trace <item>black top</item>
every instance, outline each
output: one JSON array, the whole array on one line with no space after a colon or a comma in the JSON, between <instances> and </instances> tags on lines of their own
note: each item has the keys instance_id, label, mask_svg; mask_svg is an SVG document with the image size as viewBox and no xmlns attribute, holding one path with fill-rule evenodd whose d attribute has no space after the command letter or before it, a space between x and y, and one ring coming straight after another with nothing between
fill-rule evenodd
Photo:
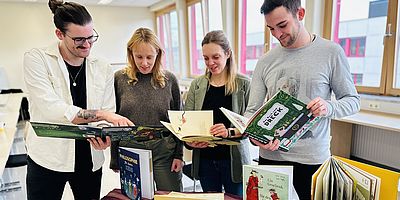
<instances>
[{"instance_id":1,"label":"black top","mask_svg":"<svg viewBox=\"0 0 400 200\"><path fill-rule=\"evenodd\" d=\"M232 109L232 95L225 96L225 86L219 87L215 87L210 85L209 89L206 93L203 104L202 110L213 110L213 114L214 124L223 123L225 127L229 128L231 124L229 120L225 116L219 108L223 107L230 110ZM217 145L219 146L205 148L200 150L200 155L201 159L224 160L230 160L230 150L228 145Z\"/></svg>"},{"instance_id":2,"label":"black top","mask_svg":"<svg viewBox=\"0 0 400 200\"><path fill-rule=\"evenodd\" d=\"M73 105L77 106L83 109L87 109L87 103L86 80L86 75L85 71L86 71L85 67L86 59L85 59L81 66L73 66L65 62L68 70L70 82L70 90L73 102ZM93 165L91 155L90 143L85 140L75 140L75 167L74 172L83 172L92 171ZM73 86L75 82L76 86Z\"/></svg>"}]
</instances>

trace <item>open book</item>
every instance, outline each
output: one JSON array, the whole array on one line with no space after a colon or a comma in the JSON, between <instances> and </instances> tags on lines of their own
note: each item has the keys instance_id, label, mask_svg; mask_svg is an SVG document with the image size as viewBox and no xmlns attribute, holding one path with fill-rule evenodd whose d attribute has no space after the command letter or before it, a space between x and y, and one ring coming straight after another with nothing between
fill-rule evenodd
<instances>
[{"instance_id":1,"label":"open book","mask_svg":"<svg viewBox=\"0 0 400 200\"><path fill-rule=\"evenodd\" d=\"M168 130L162 126L131 126L109 127L95 127L87 125L79 125L59 124L55 123L35 122L30 122L37 136L44 137L49 137L71 139L85 140L89 138L100 137L104 140L106 136L110 136L112 141L125 140L147 141L156 138L160 138L164 134L169 134Z\"/></svg>"},{"instance_id":2,"label":"open book","mask_svg":"<svg viewBox=\"0 0 400 200\"><path fill-rule=\"evenodd\" d=\"M367 172L363 169L369 169L368 165L359 163L359 167L357 167L347 160L336 157L332 157L324 162L313 176L312 181L312 195L314 200L325 199L352 200L350 199L364 200L374 200L383 199L379 197L381 188L381 181L380 174L375 170L376 174Z\"/></svg>"},{"instance_id":3,"label":"open book","mask_svg":"<svg viewBox=\"0 0 400 200\"><path fill-rule=\"evenodd\" d=\"M293 166L273 165L243 165L243 199L257 199L261 200L278 199L287 199L289 200L298 199L297 194L293 186Z\"/></svg>"},{"instance_id":4,"label":"open book","mask_svg":"<svg viewBox=\"0 0 400 200\"><path fill-rule=\"evenodd\" d=\"M313 125L319 121L319 117L313 117L309 110L306 108L306 104L281 90L277 93L254 113L250 119L247 118L222 107L220 109L237 129L243 134L246 134L250 137L265 144L274 139L278 139L280 142L279 150L288 151L302 135L304 135Z\"/></svg>"},{"instance_id":5,"label":"open book","mask_svg":"<svg viewBox=\"0 0 400 200\"><path fill-rule=\"evenodd\" d=\"M154 199L154 184L152 164L152 154L151 150L138 149L134 148L123 147L119 147L118 150L119 155L118 160L120 168L120 177L121 189L122 193L128 197L133 200L140 200L144 198L149 199Z\"/></svg>"},{"instance_id":6,"label":"open book","mask_svg":"<svg viewBox=\"0 0 400 200\"><path fill-rule=\"evenodd\" d=\"M173 133L176 137L182 141L188 142L201 141L209 142L209 146L214 146L220 144L231 145L235 145L239 144L238 139L228 139L224 138L216 137L210 134L210 129L213 124L213 111L208 111L204 110L200 111L175 111L169 110L168 113L170 123L162 121L161 122L165 127Z\"/></svg>"}]
</instances>

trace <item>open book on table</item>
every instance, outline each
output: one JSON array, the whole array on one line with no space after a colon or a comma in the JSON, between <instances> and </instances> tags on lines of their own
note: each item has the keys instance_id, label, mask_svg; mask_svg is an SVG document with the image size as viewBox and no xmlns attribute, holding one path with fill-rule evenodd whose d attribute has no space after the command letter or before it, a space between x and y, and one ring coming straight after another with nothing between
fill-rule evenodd
<instances>
[{"instance_id":1,"label":"open book on table","mask_svg":"<svg viewBox=\"0 0 400 200\"><path fill-rule=\"evenodd\" d=\"M213 111L208 111L204 110L200 111L175 111L169 110L168 113L170 123L162 121L161 122L165 127L173 133L176 137L182 141L189 142L196 142L200 141L209 142L209 146L214 146L220 144L231 145L235 145L239 144L238 139L231 139L216 137L210 134L210 129L213 124Z\"/></svg>"},{"instance_id":2,"label":"open book on table","mask_svg":"<svg viewBox=\"0 0 400 200\"><path fill-rule=\"evenodd\" d=\"M64 124L41 122L30 122L31 125L35 132L37 136L42 137L48 137L59 138L72 139L85 140L89 138L100 137L104 140L106 136L110 136L112 141L125 140L147 141L161 136L163 134L168 134L169 132L166 128L160 125L158 126L130 126L108 127L95 127L88 125L78 125Z\"/></svg>"},{"instance_id":3,"label":"open book on table","mask_svg":"<svg viewBox=\"0 0 400 200\"><path fill-rule=\"evenodd\" d=\"M326 199L345 199L350 200L355 199L359 200L363 199L367 200L390 199L397 199L398 195L398 186L400 175L400 173L363 163L336 156L332 156L322 164L312 177L312 190L311 192L313 200Z\"/></svg>"},{"instance_id":4,"label":"open book on table","mask_svg":"<svg viewBox=\"0 0 400 200\"><path fill-rule=\"evenodd\" d=\"M296 142L304 134L314 125L319 121L320 117L313 117L310 111L306 108L306 104L281 90L265 103L253 114L251 118L247 118L222 107L220 109L231 122L242 134L246 134L250 137L265 144L274 139L278 139L280 142L279 150L288 151Z\"/></svg>"}]
</instances>

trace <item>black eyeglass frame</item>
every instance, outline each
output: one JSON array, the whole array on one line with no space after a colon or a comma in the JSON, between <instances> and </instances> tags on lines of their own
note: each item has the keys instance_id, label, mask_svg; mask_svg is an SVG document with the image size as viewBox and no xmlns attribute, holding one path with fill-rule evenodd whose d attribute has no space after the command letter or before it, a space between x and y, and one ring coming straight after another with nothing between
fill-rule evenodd
<instances>
[{"instance_id":1,"label":"black eyeglass frame","mask_svg":"<svg viewBox=\"0 0 400 200\"><path fill-rule=\"evenodd\" d=\"M94 31L96 35L94 35L87 37L72 37L67 34L68 33L63 33L67 36L73 40L75 45L80 46L78 45L83 45L87 40L88 42L88 43L92 44L98 40L99 36L99 35L95 29L92 30Z\"/></svg>"}]
</instances>

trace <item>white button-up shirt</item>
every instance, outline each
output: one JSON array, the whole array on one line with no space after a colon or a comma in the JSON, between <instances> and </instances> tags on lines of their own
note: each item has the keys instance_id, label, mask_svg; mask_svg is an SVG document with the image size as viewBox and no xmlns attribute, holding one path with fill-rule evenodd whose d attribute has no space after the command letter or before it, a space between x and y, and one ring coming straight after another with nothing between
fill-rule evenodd
<instances>
[{"instance_id":1,"label":"white button-up shirt","mask_svg":"<svg viewBox=\"0 0 400 200\"><path fill-rule=\"evenodd\" d=\"M47 48L41 49L35 48L26 53L24 57L24 76L29 97L30 115L32 121L36 121L71 124L72 121L81 108L73 105L72 97L70 91L70 84L69 73L59 50L57 43ZM55 171L64 172L73 172L75 164L75 140L54 138L38 137L30 126L26 140L26 144L29 157L38 164L44 167ZM114 74L110 65L98 59L87 57L86 62L86 76L87 110L105 110L115 112ZM100 169L104 162L104 158L103 151L94 150L91 146L91 151L93 166L93 171Z\"/></svg>"}]
</instances>

